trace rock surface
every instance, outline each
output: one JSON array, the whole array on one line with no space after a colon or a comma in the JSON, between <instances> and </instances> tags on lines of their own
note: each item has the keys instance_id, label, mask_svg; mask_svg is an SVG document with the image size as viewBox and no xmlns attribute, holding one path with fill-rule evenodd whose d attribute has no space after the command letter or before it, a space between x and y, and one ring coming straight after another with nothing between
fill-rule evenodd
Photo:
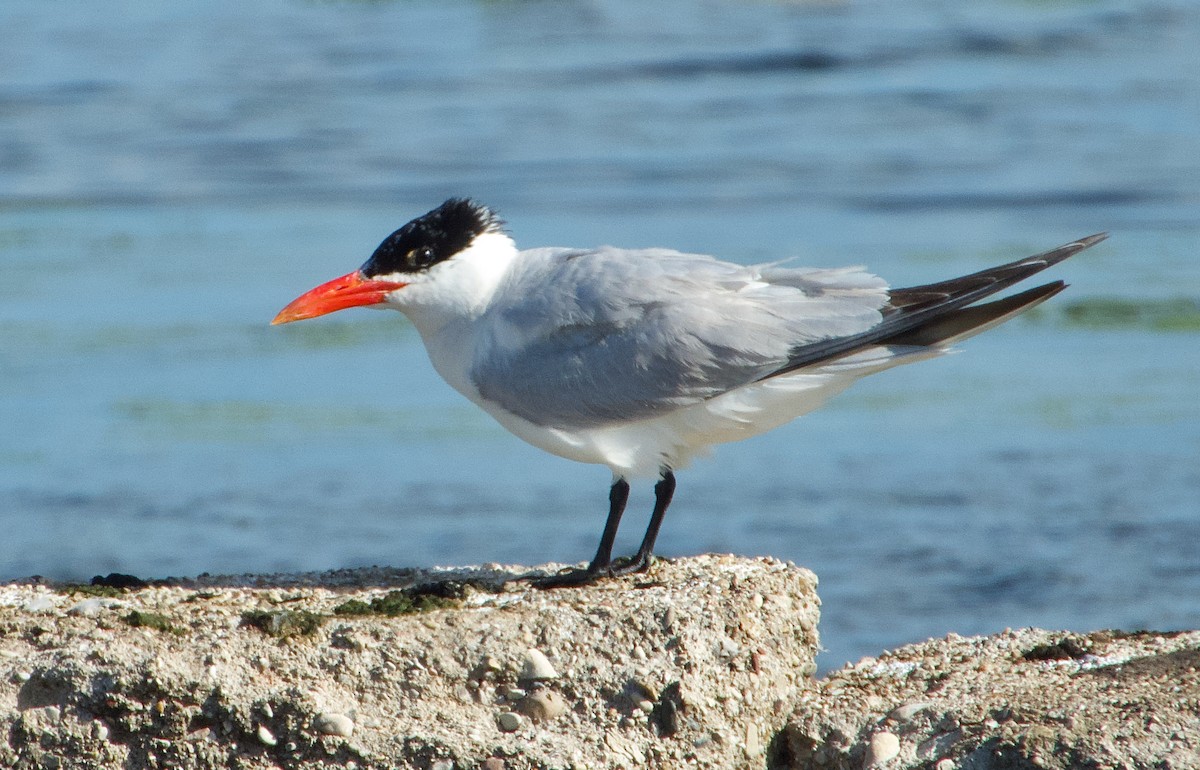
<instances>
[{"instance_id":1,"label":"rock surface","mask_svg":"<svg viewBox=\"0 0 1200 770\"><path fill-rule=\"evenodd\" d=\"M813 680L819 602L811 572L771 560L707 556L657 563L652 572L581 588L540 590L517 578L527 570L501 567L422 571L372 568L306 575L209 577L149 586L116 575L118 588L16 584L0 586L0 768L413 768L433 770L668 768L870 770L1200 769L1200 632L1159 633L1011 631L985 638L951 637L908 646Z\"/></svg>"},{"instance_id":2,"label":"rock surface","mask_svg":"<svg viewBox=\"0 0 1200 770\"><path fill-rule=\"evenodd\" d=\"M1057 770L1125 768L1200 769L1200 633L1098 632L1087 635L1027 629L981 638L950 637L906 647L837 671L803 694L772 758L781 767L845 770L864 768L954 770Z\"/></svg>"},{"instance_id":3,"label":"rock surface","mask_svg":"<svg viewBox=\"0 0 1200 770\"><path fill-rule=\"evenodd\" d=\"M0 586L0 768L328 767L503 768L765 767L768 744L811 679L819 605L811 572L771 560L707 556L657 564L650 573L580 588L541 590L514 579L526 570L495 568L426 571L370 569L316 575L208 578L120 590L21 584Z\"/></svg>"}]
</instances>

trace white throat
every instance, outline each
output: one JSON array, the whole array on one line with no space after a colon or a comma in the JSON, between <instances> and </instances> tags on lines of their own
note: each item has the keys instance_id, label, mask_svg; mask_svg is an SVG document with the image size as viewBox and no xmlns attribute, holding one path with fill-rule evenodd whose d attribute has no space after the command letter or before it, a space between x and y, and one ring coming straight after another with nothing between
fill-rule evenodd
<instances>
[{"instance_id":1,"label":"white throat","mask_svg":"<svg viewBox=\"0 0 1200 770\"><path fill-rule=\"evenodd\" d=\"M499 285L519 252L509 235L499 232L486 232L476 237L467 248L416 277L408 285L389 296L388 303L405 314L427 341L449 323L477 317L486 309Z\"/></svg>"}]
</instances>

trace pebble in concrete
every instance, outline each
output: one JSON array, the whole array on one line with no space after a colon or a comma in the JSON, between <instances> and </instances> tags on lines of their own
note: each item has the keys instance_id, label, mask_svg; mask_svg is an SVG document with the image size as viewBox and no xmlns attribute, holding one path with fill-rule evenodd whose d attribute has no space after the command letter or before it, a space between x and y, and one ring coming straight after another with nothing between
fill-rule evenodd
<instances>
[{"instance_id":1,"label":"pebble in concrete","mask_svg":"<svg viewBox=\"0 0 1200 770\"><path fill-rule=\"evenodd\" d=\"M548 680L558 678L558 674L544 653L534 648L529 648L526 653L519 676L519 680Z\"/></svg>"},{"instance_id":2,"label":"pebble in concrete","mask_svg":"<svg viewBox=\"0 0 1200 770\"><path fill-rule=\"evenodd\" d=\"M875 733L868 745L863 764L864 768L873 768L878 767L899 754L900 746L899 739L895 734L888 732Z\"/></svg>"},{"instance_id":3,"label":"pebble in concrete","mask_svg":"<svg viewBox=\"0 0 1200 770\"><path fill-rule=\"evenodd\" d=\"M266 746L273 746L277 745L277 740L271 731L264 725L259 725L257 732L258 739Z\"/></svg>"},{"instance_id":4,"label":"pebble in concrete","mask_svg":"<svg viewBox=\"0 0 1200 770\"><path fill-rule=\"evenodd\" d=\"M511 711L501 713L498 718L498 725L501 730L505 732L514 732L522 726L524 719L520 714Z\"/></svg>"},{"instance_id":5,"label":"pebble in concrete","mask_svg":"<svg viewBox=\"0 0 1200 770\"><path fill-rule=\"evenodd\" d=\"M561 695L554 691L546 689L540 689L522 698L516 705L517 709L534 721L547 721L555 719L565 713L567 706Z\"/></svg>"},{"instance_id":6,"label":"pebble in concrete","mask_svg":"<svg viewBox=\"0 0 1200 770\"><path fill-rule=\"evenodd\" d=\"M911 721L922 712L932 708L934 704L927 701L918 701L905 704L895 709L889 713L888 718L900 723L905 723Z\"/></svg>"},{"instance_id":7,"label":"pebble in concrete","mask_svg":"<svg viewBox=\"0 0 1200 770\"><path fill-rule=\"evenodd\" d=\"M316 731L322 734L344 737L348 737L352 735L354 728L354 722L347 716L339 713L323 712L314 719L313 726Z\"/></svg>"},{"instance_id":8,"label":"pebble in concrete","mask_svg":"<svg viewBox=\"0 0 1200 770\"><path fill-rule=\"evenodd\" d=\"M29 612L38 613L52 612L56 609L57 603L52 597L45 595L38 595L27 601L24 605L24 609Z\"/></svg>"},{"instance_id":9,"label":"pebble in concrete","mask_svg":"<svg viewBox=\"0 0 1200 770\"><path fill-rule=\"evenodd\" d=\"M98 597L92 597L79 602L67 610L68 614L76 616L90 617L94 617L98 615L107 608L124 606L124 603L114 599Z\"/></svg>"}]
</instances>

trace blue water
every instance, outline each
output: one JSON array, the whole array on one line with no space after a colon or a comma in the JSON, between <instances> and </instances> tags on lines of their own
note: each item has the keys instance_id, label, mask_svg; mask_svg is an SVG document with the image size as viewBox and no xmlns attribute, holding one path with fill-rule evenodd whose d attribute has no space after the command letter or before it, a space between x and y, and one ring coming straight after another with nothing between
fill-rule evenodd
<instances>
[{"instance_id":1,"label":"blue water","mask_svg":"<svg viewBox=\"0 0 1200 770\"><path fill-rule=\"evenodd\" d=\"M1052 271L1073 286L1041 311L969 342L962 353L868 379L823 410L757 440L724 447L684 472L658 547L665 556L718 550L791 559L821 576L825 668L911 640L1019 626L1174 628L1200 625L1200 84L1200 4L1188 2L677 2L330 2L54 4L9 0L0 13L0 579L38 574L74 580L112 571L149 575L587 559L605 516L608 471L547 456L511 437L440 382L401 316L360 310L278 329L266 323L294 295L360 264L386 233L450 195L471 195L500 209L520 245L665 245L747 262L793 257L816 266L863 262L898 285L950 277L1106 229L1113 239ZM619 548L631 550L640 537L651 491L637 487Z\"/></svg>"}]
</instances>

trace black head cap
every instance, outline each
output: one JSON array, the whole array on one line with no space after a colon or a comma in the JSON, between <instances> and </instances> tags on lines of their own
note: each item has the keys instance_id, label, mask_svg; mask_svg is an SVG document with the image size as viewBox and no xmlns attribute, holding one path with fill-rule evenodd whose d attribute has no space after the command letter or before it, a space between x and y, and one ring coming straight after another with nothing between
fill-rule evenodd
<instances>
[{"instance_id":1,"label":"black head cap","mask_svg":"<svg viewBox=\"0 0 1200 770\"><path fill-rule=\"evenodd\" d=\"M489 208L468 199L451 198L437 208L411 221L387 237L360 270L368 278L382 275L419 272L462 251L478 236L485 232L502 232L503 222Z\"/></svg>"}]
</instances>

